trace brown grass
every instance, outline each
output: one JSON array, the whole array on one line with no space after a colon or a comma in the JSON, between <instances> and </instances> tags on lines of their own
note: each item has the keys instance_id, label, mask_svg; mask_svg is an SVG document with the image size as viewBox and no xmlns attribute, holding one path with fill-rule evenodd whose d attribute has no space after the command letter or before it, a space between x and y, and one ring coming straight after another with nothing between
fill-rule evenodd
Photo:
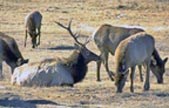
<instances>
[{"instance_id":1,"label":"brown grass","mask_svg":"<svg viewBox=\"0 0 169 108\"><path fill-rule=\"evenodd\" d=\"M135 25L144 27L148 33L152 34L155 38L157 48L163 58L168 56L169 50L168 41L169 43L169 12L168 14L169 6L169 0L142 0L138 1L132 0L124 0L126 1L118 0L70 0L0 0L0 31L5 33L15 38L24 57L30 59L30 62L39 61L44 58L64 57L68 57L73 50L50 50L47 48L55 48L58 46L72 46L74 42L67 32L55 24L54 21L59 21L66 24L73 17L73 27L74 31L81 31L82 34L86 34L90 36L97 27L104 23L108 23L114 25ZM25 104L33 105L36 107L56 107L56 102L58 106L75 107L107 107L138 108L136 107L145 108L165 108L169 107L169 83L168 85L169 77L169 63L167 63L167 68L165 76L165 83L161 85L156 84L156 81L153 74L151 78L151 88L149 92L143 92L143 83L139 82L138 75L135 80L135 93L130 93L129 89L130 83L128 80L124 89L124 93L116 95L114 83L110 81L103 67L101 71L102 82L96 82L96 70L95 63L93 62L89 64L89 71L83 82L76 84L74 88L64 87L52 87L48 88L44 87L43 88L33 87L30 88L26 87L19 87L10 85L10 72L7 65L4 63L4 73L5 79L0 82L0 105L3 106L19 107L19 105L9 104L7 105L1 102L7 101L12 102L17 102ZM24 18L31 10L39 10L43 16L42 35L40 48L31 49L30 37L27 42L27 48L23 47L25 33L24 32ZM99 54L96 45L92 42L88 44L88 48ZM112 56L110 56L110 69L114 70L114 61ZM35 100L44 100L39 103ZM46 99L47 104L44 104ZM23 105L22 107L27 107Z\"/></svg>"}]
</instances>

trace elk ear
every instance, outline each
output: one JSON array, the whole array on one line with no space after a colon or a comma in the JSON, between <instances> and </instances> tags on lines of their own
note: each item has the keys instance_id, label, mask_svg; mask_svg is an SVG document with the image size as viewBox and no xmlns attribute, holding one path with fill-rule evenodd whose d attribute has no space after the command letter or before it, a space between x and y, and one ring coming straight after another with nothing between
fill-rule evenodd
<instances>
[{"instance_id":1,"label":"elk ear","mask_svg":"<svg viewBox=\"0 0 169 108\"><path fill-rule=\"evenodd\" d=\"M166 57L163 61L164 64L168 61L168 57Z\"/></svg>"},{"instance_id":2,"label":"elk ear","mask_svg":"<svg viewBox=\"0 0 169 108\"><path fill-rule=\"evenodd\" d=\"M17 62L17 66L21 66L22 65L29 62L29 59L24 60L20 58L19 58Z\"/></svg>"},{"instance_id":3,"label":"elk ear","mask_svg":"<svg viewBox=\"0 0 169 108\"><path fill-rule=\"evenodd\" d=\"M151 58L151 64L152 66L156 66L157 65L157 61L153 58Z\"/></svg>"},{"instance_id":4,"label":"elk ear","mask_svg":"<svg viewBox=\"0 0 169 108\"><path fill-rule=\"evenodd\" d=\"M22 59L20 57L17 61L16 65L17 63L17 67L18 66L22 65Z\"/></svg>"}]
</instances>

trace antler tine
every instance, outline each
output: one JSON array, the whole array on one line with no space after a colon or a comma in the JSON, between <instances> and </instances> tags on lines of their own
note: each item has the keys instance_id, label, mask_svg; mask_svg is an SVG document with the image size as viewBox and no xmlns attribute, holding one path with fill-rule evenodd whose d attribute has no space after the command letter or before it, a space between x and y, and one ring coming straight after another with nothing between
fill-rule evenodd
<instances>
[{"instance_id":1,"label":"antler tine","mask_svg":"<svg viewBox=\"0 0 169 108\"><path fill-rule=\"evenodd\" d=\"M69 22L68 27L70 30L71 30L72 18Z\"/></svg>"},{"instance_id":2,"label":"antler tine","mask_svg":"<svg viewBox=\"0 0 169 108\"><path fill-rule=\"evenodd\" d=\"M69 28L65 26L59 22L55 21L55 23L62 27L66 29L67 29Z\"/></svg>"},{"instance_id":3,"label":"antler tine","mask_svg":"<svg viewBox=\"0 0 169 108\"><path fill-rule=\"evenodd\" d=\"M87 41L83 44L86 46L91 40L89 38L85 40Z\"/></svg>"},{"instance_id":4,"label":"antler tine","mask_svg":"<svg viewBox=\"0 0 169 108\"><path fill-rule=\"evenodd\" d=\"M55 23L64 28L68 31L75 41L77 43L82 46L84 46L84 44L80 43L77 39L77 37L80 35L77 35L77 33L74 34L71 29L72 18L69 22L68 27L67 27L62 24L58 22L55 22Z\"/></svg>"}]
</instances>

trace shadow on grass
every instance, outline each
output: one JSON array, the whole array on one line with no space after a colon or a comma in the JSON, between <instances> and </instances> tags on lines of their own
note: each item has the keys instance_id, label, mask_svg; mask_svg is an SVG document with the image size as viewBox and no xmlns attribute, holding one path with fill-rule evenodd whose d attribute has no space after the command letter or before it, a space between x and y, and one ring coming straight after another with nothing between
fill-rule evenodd
<instances>
[{"instance_id":1,"label":"shadow on grass","mask_svg":"<svg viewBox=\"0 0 169 108\"><path fill-rule=\"evenodd\" d=\"M46 49L51 50L74 50L76 48L73 46L63 45L59 45L59 46L48 48Z\"/></svg>"},{"instance_id":2,"label":"shadow on grass","mask_svg":"<svg viewBox=\"0 0 169 108\"><path fill-rule=\"evenodd\" d=\"M149 92L135 93L122 93L116 94L116 96L121 97L124 99L127 98L136 97L140 96L145 97L149 97L153 95L154 96L161 97L159 98L167 97L168 98L169 97L169 93L167 92L163 92L159 91L161 92Z\"/></svg>"},{"instance_id":3,"label":"shadow on grass","mask_svg":"<svg viewBox=\"0 0 169 108\"><path fill-rule=\"evenodd\" d=\"M58 45L58 46L46 48L37 48L35 49L45 50L43 49L48 50L72 50L77 49L73 46L65 45Z\"/></svg>"},{"instance_id":4,"label":"shadow on grass","mask_svg":"<svg viewBox=\"0 0 169 108\"><path fill-rule=\"evenodd\" d=\"M0 107L10 107L14 108L12 107L17 108L36 108L36 105L35 104L31 104L19 99L10 99L12 100L8 99L0 99Z\"/></svg>"},{"instance_id":5,"label":"shadow on grass","mask_svg":"<svg viewBox=\"0 0 169 108\"><path fill-rule=\"evenodd\" d=\"M49 100L22 100L18 95L14 95L9 93L5 94L4 94L0 96L0 107L12 107L16 108L14 107L19 108L36 108L36 105L51 105L60 106L59 104Z\"/></svg>"},{"instance_id":6,"label":"shadow on grass","mask_svg":"<svg viewBox=\"0 0 169 108\"><path fill-rule=\"evenodd\" d=\"M158 97L169 97L169 93L164 93L160 92L162 93L154 93L154 95L156 95Z\"/></svg>"},{"instance_id":7,"label":"shadow on grass","mask_svg":"<svg viewBox=\"0 0 169 108\"><path fill-rule=\"evenodd\" d=\"M34 104L47 104L56 105L60 105L52 101L46 100L26 100L28 101L24 101L26 102Z\"/></svg>"}]
</instances>

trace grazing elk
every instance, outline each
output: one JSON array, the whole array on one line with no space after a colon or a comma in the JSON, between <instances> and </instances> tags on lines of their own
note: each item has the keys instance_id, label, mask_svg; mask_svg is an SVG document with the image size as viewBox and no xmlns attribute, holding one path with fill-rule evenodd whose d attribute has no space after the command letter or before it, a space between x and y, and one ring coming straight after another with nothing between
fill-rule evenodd
<instances>
[{"instance_id":1,"label":"grazing elk","mask_svg":"<svg viewBox=\"0 0 169 108\"><path fill-rule=\"evenodd\" d=\"M12 74L14 70L14 69L19 66L20 66L26 62L28 61L22 60L22 59L17 57L13 52L9 46L4 40L0 38L0 77L2 77L2 62L5 61L11 68Z\"/></svg>"},{"instance_id":2,"label":"grazing elk","mask_svg":"<svg viewBox=\"0 0 169 108\"><path fill-rule=\"evenodd\" d=\"M115 59L116 79L115 84L117 87L117 92L122 92L123 87L124 87L127 76L129 72L128 69L131 68L130 81L131 79L130 91L133 92L134 92L133 83L135 82L133 82L135 70L136 65L143 65L144 63L144 67L146 68L146 77L144 85L144 90L149 90L150 86L149 79L150 75L150 68L151 68L157 77L160 82L162 83L163 81L163 75L165 71L165 67L164 69L165 63L166 63L168 58L166 58L163 60L161 60L157 51L155 48L155 42L154 38L150 35L143 32L142 33L138 33L129 37L122 41L120 43L116 49L115 54ZM151 59L152 56L154 60L155 58L156 64L153 64L153 63ZM154 65L149 65L152 64Z\"/></svg>"},{"instance_id":3,"label":"grazing elk","mask_svg":"<svg viewBox=\"0 0 169 108\"><path fill-rule=\"evenodd\" d=\"M4 40L8 45L11 50L17 57L18 58L24 63L26 63L30 60L27 59L24 59L21 53L15 40L15 39L1 32L0 33L0 39Z\"/></svg>"},{"instance_id":4,"label":"grazing elk","mask_svg":"<svg viewBox=\"0 0 169 108\"><path fill-rule=\"evenodd\" d=\"M75 35L71 30L71 20L68 27L65 26L60 23L57 22L58 25L66 29L67 29L78 45L78 49L71 54L68 58L60 59L62 58L51 59L47 59L41 62L31 64L27 64L17 68L14 73L12 77L11 83L14 84L16 84L22 86L63 86L61 85L73 86L73 84L77 83L83 80L87 72L87 64L92 61L96 61L100 60L100 57L96 55L92 52L87 49L85 45L85 44L80 43Z\"/></svg>"},{"instance_id":5,"label":"grazing elk","mask_svg":"<svg viewBox=\"0 0 169 108\"><path fill-rule=\"evenodd\" d=\"M110 52L113 56L114 55L116 48L120 42L131 35L135 34L139 32L144 32L144 30L140 28L129 28L113 26L108 24L105 24L103 25L97 30L96 31L93 35L92 38L94 39L95 43L100 51L101 52L100 56L102 60L98 62L97 63L97 81L100 81L100 72L101 62L103 62L105 68L109 76L112 81L114 80L112 76L113 74L114 76L113 72L110 71L108 65L108 57ZM139 66L139 69L141 69L141 66ZM142 80L143 80L142 76L141 79Z\"/></svg>"},{"instance_id":6,"label":"grazing elk","mask_svg":"<svg viewBox=\"0 0 169 108\"><path fill-rule=\"evenodd\" d=\"M24 45L26 48L27 34L28 32L31 38L32 44L32 48L36 48L34 47L40 45L41 30L41 26L42 16L40 12L38 11L34 11L30 13L25 17L25 40ZM36 39L39 34L39 38L38 43L37 43Z\"/></svg>"},{"instance_id":7,"label":"grazing elk","mask_svg":"<svg viewBox=\"0 0 169 108\"><path fill-rule=\"evenodd\" d=\"M13 40L15 39L1 32L0 33L0 48L1 46L0 50L1 48L0 59L1 57L0 61L1 59L0 64L0 75L2 78L2 61L6 61L6 63L11 67L11 71L13 74L14 69L17 67L22 65L23 64L28 63L29 60L28 59L24 59L20 52L17 44L15 40Z\"/></svg>"}]
</instances>

